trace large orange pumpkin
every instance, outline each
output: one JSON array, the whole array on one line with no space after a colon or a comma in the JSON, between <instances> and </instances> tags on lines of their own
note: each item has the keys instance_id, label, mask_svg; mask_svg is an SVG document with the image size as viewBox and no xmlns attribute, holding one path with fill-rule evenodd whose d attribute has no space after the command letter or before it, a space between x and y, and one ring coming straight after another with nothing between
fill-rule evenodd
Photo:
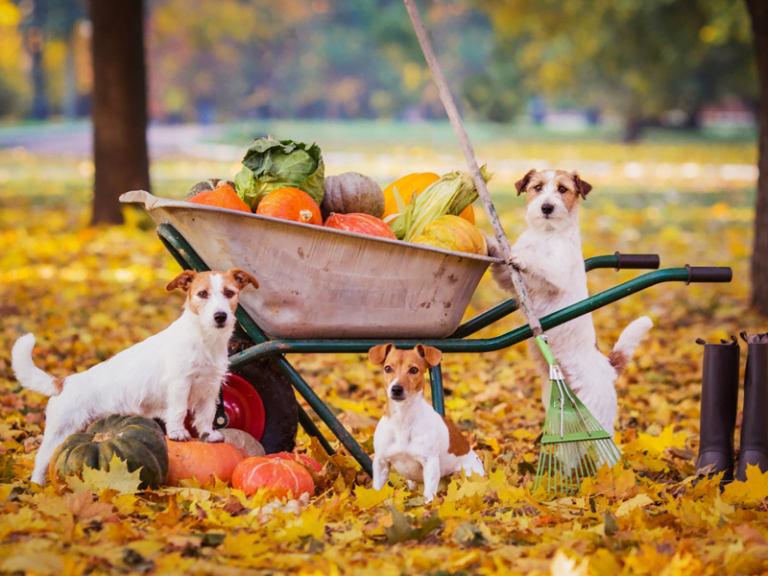
<instances>
[{"instance_id":1,"label":"large orange pumpkin","mask_svg":"<svg viewBox=\"0 0 768 576\"><path fill-rule=\"evenodd\" d=\"M235 444L201 442L194 439L187 442L178 442L167 439L169 462L168 473L164 482L169 485L177 485L179 480L184 480L195 478L202 486L216 482L214 476L221 481L229 483L231 481L233 472L237 465L246 458L245 452Z\"/></svg>"},{"instance_id":2,"label":"large orange pumpkin","mask_svg":"<svg viewBox=\"0 0 768 576\"><path fill-rule=\"evenodd\" d=\"M188 202L198 204L235 210L252 213L250 207L241 199L233 188L225 181L219 181L215 189L203 191L196 194L187 200Z\"/></svg>"},{"instance_id":3,"label":"large orange pumpkin","mask_svg":"<svg viewBox=\"0 0 768 576\"><path fill-rule=\"evenodd\" d=\"M331 214L327 219L324 226L328 228L353 232L387 238L395 240L396 236L390 227L381 220L373 216L362 213L353 213L351 214Z\"/></svg>"},{"instance_id":4,"label":"large orange pumpkin","mask_svg":"<svg viewBox=\"0 0 768 576\"><path fill-rule=\"evenodd\" d=\"M286 496L297 498L305 493L313 494L314 490L314 483L310 474L303 466L293 461L279 458L252 457L244 460L234 469L232 476L232 484L234 488L241 490L247 495L252 495L260 489L267 488L278 498Z\"/></svg>"},{"instance_id":5,"label":"large orange pumpkin","mask_svg":"<svg viewBox=\"0 0 768 576\"><path fill-rule=\"evenodd\" d=\"M297 462L305 467L310 467L317 473L321 472L322 468L319 462L308 456L303 454L297 454L286 452L280 452L272 454L264 456L267 458L275 458Z\"/></svg>"},{"instance_id":6,"label":"large orange pumpkin","mask_svg":"<svg viewBox=\"0 0 768 576\"><path fill-rule=\"evenodd\" d=\"M307 224L323 225L320 209L318 205L309 194L297 188L283 187L275 190L262 199L257 208L256 214L289 220Z\"/></svg>"}]
</instances>

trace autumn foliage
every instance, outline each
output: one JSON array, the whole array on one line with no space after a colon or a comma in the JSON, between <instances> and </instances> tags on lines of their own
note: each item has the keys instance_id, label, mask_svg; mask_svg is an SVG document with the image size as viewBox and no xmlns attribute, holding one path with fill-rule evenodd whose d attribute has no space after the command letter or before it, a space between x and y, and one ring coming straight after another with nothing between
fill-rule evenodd
<instances>
[{"instance_id":1,"label":"autumn foliage","mask_svg":"<svg viewBox=\"0 0 768 576\"><path fill-rule=\"evenodd\" d=\"M768 327L746 309L751 210L745 189L723 185L723 191L670 193L667 186L635 189L597 185L581 211L584 257L616 252L659 252L663 266L730 265L735 269L732 284L662 284L593 313L600 348L610 350L624 326L643 313L656 323L618 384L619 410L616 439L631 467L600 470L596 478L585 480L578 495L548 495L532 489L543 412L538 374L523 345L487 354L447 354L444 366L447 413L471 439L488 472L487 478L456 476L444 482L436 501L429 506L394 473L391 484L378 493L354 461L342 452L331 457L301 432L296 450L321 464L312 497L275 500L258 491L252 497L219 481L205 485L191 479L150 491L139 491L140 476L116 460L108 472L92 470L68 478L64 495L28 482L44 425L45 398L18 387L10 370L10 346L17 336L31 330L39 339L33 355L39 367L58 377L90 367L169 325L179 314L183 295L167 295L163 288L179 269L157 238L153 226L138 212L128 211L126 226L89 229L87 210L71 187L27 182L17 195L6 184L0 194L0 573L70 574L182 573L205 574L526 574L655 575L755 574L768 570L768 476L751 469L746 483L734 483L721 492L716 479L696 479L693 466L698 447L701 347L694 343L698 336L713 342L739 331L765 332ZM290 355L289 359L370 453L374 428L385 407L380 377L362 354L341 355ZM513 238L524 228L524 200L509 189L491 187L503 221ZM592 294L635 276L639 272L602 270L588 274ZM505 298L486 277L471 303L468 318ZM523 324L519 312L478 334L487 338ZM336 440L319 424L335 447Z\"/></svg>"}]
</instances>

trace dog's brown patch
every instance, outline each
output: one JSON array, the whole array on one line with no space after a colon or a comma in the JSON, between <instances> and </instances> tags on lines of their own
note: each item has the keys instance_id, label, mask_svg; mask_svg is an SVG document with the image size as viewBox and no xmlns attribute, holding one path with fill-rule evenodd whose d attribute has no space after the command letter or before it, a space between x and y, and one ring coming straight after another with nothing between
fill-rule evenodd
<instances>
[{"instance_id":1,"label":"dog's brown patch","mask_svg":"<svg viewBox=\"0 0 768 576\"><path fill-rule=\"evenodd\" d=\"M58 395L62 393L65 381L65 378L56 378L53 382L53 386L57 391L56 395Z\"/></svg>"},{"instance_id":2,"label":"dog's brown patch","mask_svg":"<svg viewBox=\"0 0 768 576\"><path fill-rule=\"evenodd\" d=\"M449 419L444 416L441 416L448 430L449 436L449 447L448 452L456 456L462 456L468 453L471 448L469 443L462 433L460 431Z\"/></svg>"},{"instance_id":3,"label":"dog's brown patch","mask_svg":"<svg viewBox=\"0 0 768 576\"><path fill-rule=\"evenodd\" d=\"M629 362L629 358L621 351L614 350L610 352L608 358L610 363L616 370L619 375L624 371L627 366Z\"/></svg>"},{"instance_id":4,"label":"dog's brown patch","mask_svg":"<svg viewBox=\"0 0 768 576\"><path fill-rule=\"evenodd\" d=\"M193 280L197 274L194 270L186 270L181 273L165 287L168 292L175 290L177 288L181 289L186 292L191 285Z\"/></svg>"},{"instance_id":5,"label":"dog's brown patch","mask_svg":"<svg viewBox=\"0 0 768 576\"><path fill-rule=\"evenodd\" d=\"M211 272L206 272L195 275L187 290L187 307L195 314L199 314L200 309L204 306L205 301L210 295L212 287L210 281ZM206 293L205 297L201 296Z\"/></svg>"}]
</instances>

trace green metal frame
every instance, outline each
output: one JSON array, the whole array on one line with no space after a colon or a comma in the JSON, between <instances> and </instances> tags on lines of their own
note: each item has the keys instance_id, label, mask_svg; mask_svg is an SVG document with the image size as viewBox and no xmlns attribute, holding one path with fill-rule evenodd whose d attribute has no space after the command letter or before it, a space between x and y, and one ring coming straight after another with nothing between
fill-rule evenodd
<instances>
[{"instance_id":1,"label":"green metal frame","mask_svg":"<svg viewBox=\"0 0 768 576\"><path fill-rule=\"evenodd\" d=\"M331 431L368 474L372 476L372 462L370 457L283 355L290 353L365 353L375 345L391 342L398 348L412 348L419 343L439 348L443 352L489 352L512 346L533 336L531 328L525 325L497 337L469 339L465 338L519 309L515 299L510 299L463 324L449 338L424 340L404 339L293 340L271 340L241 306L237 308L236 317L241 327L255 344L251 347L230 357L230 369L235 370L261 358L270 357L276 367L294 387ZM688 282L690 278L689 268L673 268L647 273L542 318L541 325L544 331L659 283L679 281ZM170 253L183 268L200 272L211 270L171 224L160 224L157 229L158 236ZM441 366L430 369L433 406L438 413L445 415ZM335 452L306 412L299 405L299 421L308 434L317 438L329 454ZM599 256L585 260L586 271L598 268L619 268L619 253L613 255Z\"/></svg>"}]
</instances>

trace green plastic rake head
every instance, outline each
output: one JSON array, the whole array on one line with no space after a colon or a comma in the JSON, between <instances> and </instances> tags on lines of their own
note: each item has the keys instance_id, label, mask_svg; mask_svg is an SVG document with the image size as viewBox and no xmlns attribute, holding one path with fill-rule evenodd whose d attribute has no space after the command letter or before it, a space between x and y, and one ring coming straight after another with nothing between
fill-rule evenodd
<instances>
[{"instance_id":1,"label":"green plastic rake head","mask_svg":"<svg viewBox=\"0 0 768 576\"><path fill-rule=\"evenodd\" d=\"M595 418L578 398L565 381L562 372L556 363L545 336L536 337L537 344L550 367L550 384L549 403L545 418L540 455L534 488L537 489L544 481L548 492L577 493L584 477L595 477L602 465L607 463L611 467L621 460L627 465L615 444L611 435L604 430Z\"/></svg>"}]
</instances>

